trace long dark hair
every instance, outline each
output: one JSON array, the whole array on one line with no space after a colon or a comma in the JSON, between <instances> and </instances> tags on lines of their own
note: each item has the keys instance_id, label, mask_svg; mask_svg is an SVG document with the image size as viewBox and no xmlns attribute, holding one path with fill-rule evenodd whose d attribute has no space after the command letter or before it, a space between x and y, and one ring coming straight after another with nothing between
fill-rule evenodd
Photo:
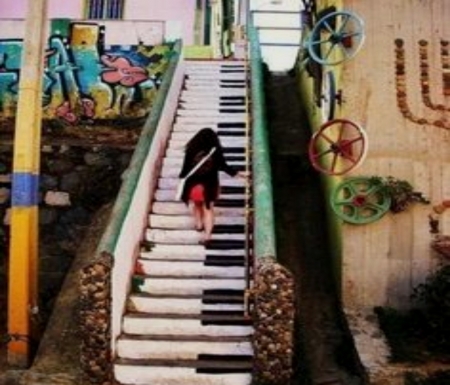
<instances>
[{"instance_id":1,"label":"long dark hair","mask_svg":"<svg viewBox=\"0 0 450 385\"><path fill-rule=\"evenodd\" d=\"M219 139L217 135L214 130L208 127L209 128L204 128L198 131L193 138L192 137L186 145L186 152L192 154L197 153L201 151L209 152L215 146L219 151L221 148L221 144Z\"/></svg>"}]
</instances>

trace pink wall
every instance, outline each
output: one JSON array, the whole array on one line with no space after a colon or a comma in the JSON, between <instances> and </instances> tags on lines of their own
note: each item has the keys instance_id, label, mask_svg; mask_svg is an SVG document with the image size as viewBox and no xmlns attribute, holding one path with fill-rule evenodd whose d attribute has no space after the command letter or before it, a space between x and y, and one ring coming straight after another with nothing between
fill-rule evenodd
<instances>
[{"instance_id":1,"label":"pink wall","mask_svg":"<svg viewBox=\"0 0 450 385\"><path fill-rule=\"evenodd\" d=\"M184 39L184 44L187 45L193 44L195 12L195 8L196 0L126 0L125 18L129 20L162 20L169 21L180 24L182 29L182 35Z\"/></svg>"},{"instance_id":2,"label":"pink wall","mask_svg":"<svg viewBox=\"0 0 450 385\"><path fill-rule=\"evenodd\" d=\"M83 0L68 0L64 1L58 0L47 0L48 6L48 18L82 18L83 14ZM28 6L28 1L37 1L35 0L0 0L0 19L16 18L25 19Z\"/></svg>"},{"instance_id":3,"label":"pink wall","mask_svg":"<svg viewBox=\"0 0 450 385\"><path fill-rule=\"evenodd\" d=\"M193 44L194 36L195 6L196 0L127 0L124 12L124 18L127 20L137 20L144 21L148 20L157 21L166 21L166 31L170 35L178 32L183 37L185 45ZM84 0L48 0L48 18L60 18L83 19L84 15ZM25 19L28 5L28 1L37 1L35 0L0 0L0 19L12 19L16 18Z\"/></svg>"}]
</instances>

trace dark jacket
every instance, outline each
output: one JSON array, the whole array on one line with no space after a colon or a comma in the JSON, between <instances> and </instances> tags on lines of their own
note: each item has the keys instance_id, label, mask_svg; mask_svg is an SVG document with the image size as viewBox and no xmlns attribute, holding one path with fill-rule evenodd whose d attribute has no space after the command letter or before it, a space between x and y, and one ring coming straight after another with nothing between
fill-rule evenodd
<instances>
[{"instance_id":1,"label":"dark jacket","mask_svg":"<svg viewBox=\"0 0 450 385\"><path fill-rule=\"evenodd\" d=\"M187 204L189 199L189 194L192 187L198 184L202 184L205 192L205 203L206 207L210 208L210 203L215 201L218 197L219 193L219 171L225 172L231 176L235 176L239 171L233 167L228 165L224 157L223 150L219 145L216 150L206 162L192 175L186 180L182 196L182 200ZM184 178L195 165L206 155L210 152L211 148L205 148L203 149L196 149L193 151L186 150L182 168L179 177Z\"/></svg>"}]
</instances>

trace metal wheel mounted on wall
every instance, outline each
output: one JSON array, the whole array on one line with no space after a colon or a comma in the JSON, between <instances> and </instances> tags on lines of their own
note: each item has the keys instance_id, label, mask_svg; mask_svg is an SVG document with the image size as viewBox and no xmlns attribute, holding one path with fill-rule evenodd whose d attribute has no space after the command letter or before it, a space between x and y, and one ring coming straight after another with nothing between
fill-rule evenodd
<instances>
[{"instance_id":1,"label":"metal wheel mounted on wall","mask_svg":"<svg viewBox=\"0 0 450 385\"><path fill-rule=\"evenodd\" d=\"M341 175L345 174L359 166L363 161L367 153L368 143L367 135L361 126L349 120L343 119L336 119L326 122L312 137L309 144L309 158L314 168L321 172L330 175Z\"/></svg>"}]
</instances>

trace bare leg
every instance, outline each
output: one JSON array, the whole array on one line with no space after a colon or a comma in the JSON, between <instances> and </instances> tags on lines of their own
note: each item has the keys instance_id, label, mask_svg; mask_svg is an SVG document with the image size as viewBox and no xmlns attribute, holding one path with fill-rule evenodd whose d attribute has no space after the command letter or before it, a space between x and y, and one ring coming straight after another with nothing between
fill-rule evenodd
<instances>
[{"instance_id":1,"label":"bare leg","mask_svg":"<svg viewBox=\"0 0 450 385\"><path fill-rule=\"evenodd\" d=\"M204 206L203 208L203 212L205 228L205 240L207 241L211 239L211 237L214 225L214 207L212 202L210 203L210 207L209 209Z\"/></svg>"},{"instance_id":2,"label":"bare leg","mask_svg":"<svg viewBox=\"0 0 450 385\"><path fill-rule=\"evenodd\" d=\"M196 230L200 231L201 230L204 228L203 221L203 203L193 203L193 214L195 222L195 226Z\"/></svg>"}]
</instances>

